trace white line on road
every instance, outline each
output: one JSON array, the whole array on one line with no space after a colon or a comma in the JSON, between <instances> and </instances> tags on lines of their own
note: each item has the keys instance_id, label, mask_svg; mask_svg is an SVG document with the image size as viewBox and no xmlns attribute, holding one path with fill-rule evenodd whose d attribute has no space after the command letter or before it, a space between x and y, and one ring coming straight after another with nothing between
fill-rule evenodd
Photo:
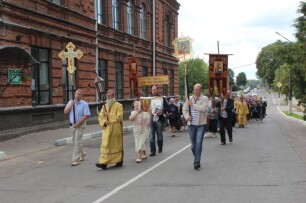
<instances>
[{"instance_id":1,"label":"white line on road","mask_svg":"<svg viewBox=\"0 0 306 203\"><path fill-rule=\"evenodd\" d=\"M102 202L116 193L130 184L134 182L140 178L156 168L166 162L180 153L186 149L191 146L191 143L180 150L170 156L162 161L153 166L140 174L133 178L121 185L114 189L110 192L103 196L97 200L92 203L100 203Z\"/></svg>"}]
</instances>

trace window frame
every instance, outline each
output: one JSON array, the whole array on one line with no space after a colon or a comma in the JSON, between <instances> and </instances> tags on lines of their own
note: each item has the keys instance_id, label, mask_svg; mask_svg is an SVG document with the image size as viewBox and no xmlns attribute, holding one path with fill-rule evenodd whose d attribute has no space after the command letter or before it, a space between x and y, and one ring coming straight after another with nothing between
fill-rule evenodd
<instances>
[{"instance_id":1,"label":"window frame","mask_svg":"<svg viewBox=\"0 0 306 203\"><path fill-rule=\"evenodd\" d=\"M133 0L129 0L127 4L127 33L131 35L135 35L135 7L134 2Z\"/></svg>"},{"instance_id":2,"label":"window frame","mask_svg":"<svg viewBox=\"0 0 306 203\"><path fill-rule=\"evenodd\" d=\"M108 88L108 73L107 64L107 60L103 59L98 59L98 74L97 72L98 76L99 76L103 79L104 83L104 87L106 91ZM100 97L100 96L99 94L99 99L101 100L104 99ZM105 65L102 65L103 64Z\"/></svg>"},{"instance_id":3,"label":"window frame","mask_svg":"<svg viewBox=\"0 0 306 203\"><path fill-rule=\"evenodd\" d=\"M112 28L118 30L120 30L120 1L118 0L112 0Z\"/></svg>"},{"instance_id":4,"label":"window frame","mask_svg":"<svg viewBox=\"0 0 306 203\"><path fill-rule=\"evenodd\" d=\"M148 69L150 69L146 66L142 66L142 77L148 77ZM149 91L148 86L143 86L142 89L142 95L144 96L148 96L149 95Z\"/></svg>"},{"instance_id":5,"label":"window frame","mask_svg":"<svg viewBox=\"0 0 306 203\"><path fill-rule=\"evenodd\" d=\"M78 74L77 71L78 70L75 70L74 75L74 83L72 86L70 83L70 75L67 69L68 63L68 59L66 59L62 61L62 82L63 98L63 102L66 103L74 98L74 92L76 91L77 87L76 88L77 80L76 82L77 78L76 75ZM74 58L74 64L76 64L76 60Z\"/></svg>"},{"instance_id":6,"label":"window frame","mask_svg":"<svg viewBox=\"0 0 306 203\"><path fill-rule=\"evenodd\" d=\"M115 62L115 80L116 84L115 91L117 98L118 99L123 99L124 95L124 88L123 71L123 63L121 62Z\"/></svg>"},{"instance_id":7,"label":"window frame","mask_svg":"<svg viewBox=\"0 0 306 203\"><path fill-rule=\"evenodd\" d=\"M168 86L169 85L165 84L163 86L163 96L167 96L168 94ZM168 70L165 68L163 68L163 75L168 75Z\"/></svg>"},{"instance_id":8,"label":"window frame","mask_svg":"<svg viewBox=\"0 0 306 203\"><path fill-rule=\"evenodd\" d=\"M105 25L106 25L106 5L105 0L98 0L97 5L98 3L97 8L97 16L98 24Z\"/></svg>"},{"instance_id":9,"label":"window frame","mask_svg":"<svg viewBox=\"0 0 306 203\"><path fill-rule=\"evenodd\" d=\"M146 34L147 36L147 23L146 16L147 14L146 9L146 5L143 3L141 3L140 8L140 19L139 24L140 22L139 27L139 36L141 39L145 39L147 38Z\"/></svg>"},{"instance_id":10,"label":"window frame","mask_svg":"<svg viewBox=\"0 0 306 203\"><path fill-rule=\"evenodd\" d=\"M50 50L45 48L35 47L31 47L31 55L40 63L36 64L34 64L33 63L31 72L32 80L32 88L31 86L32 92L32 104L33 106L40 105L47 105L51 104L51 88L50 67ZM43 67L46 66L46 72L45 72L47 80L47 88L44 89L41 87L45 81L41 80L41 77L43 73ZM41 59L41 55L40 51L46 51L47 53L46 60ZM48 95L46 98L47 102L42 102L42 97L43 93L47 93Z\"/></svg>"}]
</instances>

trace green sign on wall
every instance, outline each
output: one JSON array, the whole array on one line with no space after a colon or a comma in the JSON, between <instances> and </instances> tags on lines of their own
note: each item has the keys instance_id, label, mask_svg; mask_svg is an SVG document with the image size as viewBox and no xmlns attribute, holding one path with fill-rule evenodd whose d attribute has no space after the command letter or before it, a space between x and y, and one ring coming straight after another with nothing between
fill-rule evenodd
<instances>
[{"instance_id":1,"label":"green sign on wall","mask_svg":"<svg viewBox=\"0 0 306 203\"><path fill-rule=\"evenodd\" d=\"M21 70L19 69L15 69L9 68L8 71L8 82L10 82L10 84L20 84L21 82Z\"/></svg>"}]
</instances>

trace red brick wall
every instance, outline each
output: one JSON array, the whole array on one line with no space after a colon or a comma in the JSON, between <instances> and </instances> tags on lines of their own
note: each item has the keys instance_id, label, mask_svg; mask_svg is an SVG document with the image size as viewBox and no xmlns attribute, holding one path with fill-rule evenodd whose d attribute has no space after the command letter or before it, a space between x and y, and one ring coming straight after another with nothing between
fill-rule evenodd
<instances>
[{"instance_id":1,"label":"red brick wall","mask_svg":"<svg viewBox=\"0 0 306 203\"><path fill-rule=\"evenodd\" d=\"M96 102L96 93L95 86L93 82L95 77L96 49L95 42L96 38L94 14L94 0L65 0L65 6L60 6L45 0L6 0L0 8L0 16L4 22L0 29L0 45L12 45L24 48L28 53L32 46L48 49L51 53L50 64L51 104L59 104L63 103L62 76L62 62L58 55L60 51L65 49L66 44L71 41L84 53L83 57L77 61L77 87L84 89L85 95L85 99L90 102ZM134 52L134 45L136 48L136 55L143 59L138 65L138 76L142 75L141 70L144 65L148 67L149 75L153 75L152 36L152 0L135 0L136 5L135 10L139 11L139 7L141 3L145 3L147 7L147 12L148 34L145 40L139 38L139 20L135 31L135 36L131 36L126 33L126 1L122 1L122 30L119 31L112 29L112 19L111 15L107 15L107 26L99 25L98 29L99 43L99 58L107 60L108 68L108 82L109 88L114 89L116 84L115 77L115 62L122 62L124 71L124 98L129 99L130 97L128 57L132 56ZM156 37L157 41L156 62L156 75L163 75L163 68L167 68L170 76L170 70L174 70L175 94L178 94L178 69L177 60L172 56L173 48L164 45L164 24L165 12L170 13L173 20L171 30L173 40L177 35L177 19L179 4L174 0L156 0ZM0 101L0 106L8 106L31 105L31 81L17 86L11 86L6 91ZM106 4L108 13L111 13L112 9L111 0L108 0ZM21 41L16 41L16 35L22 35ZM135 17L139 19L139 13L136 12ZM137 89L141 93L142 89ZM169 88L168 95L171 93Z\"/></svg>"}]
</instances>

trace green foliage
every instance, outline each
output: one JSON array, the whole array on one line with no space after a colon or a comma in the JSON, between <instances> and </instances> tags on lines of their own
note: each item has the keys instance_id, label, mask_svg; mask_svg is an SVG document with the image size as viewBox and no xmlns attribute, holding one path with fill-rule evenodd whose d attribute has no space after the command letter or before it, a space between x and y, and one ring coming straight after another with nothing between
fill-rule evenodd
<instances>
[{"instance_id":1,"label":"green foliage","mask_svg":"<svg viewBox=\"0 0 306 203\"><path fill-rule=\"evenodd\" d=\"M238 87L235 82L235 75L233 70L231 69L228 70L229 82L229 86L230 86L232 91L237 91L238 89Z\"/></svg>"},{"instance_id":2,"label":"green foliage","mask_svg":"<svg viewBox=\"0 0 306 203\"><path fill-rule=\"evenodd\" d=\"M237 75L236 80L236 84L239 86L245 86L247 82L246 74L243 72L241 72Z\"/></svg>"},{"instance_id":3,"label":"green foliage","mask_svg":"<svg viewBox=\"0 0 306 203\"><path fill-rule=\"evenodd\" d=\"M203 88L204 89L203 94L208 94L208 65L201 59L197 58L195 59L191 59L185 62L180 62L179 65L179 93L181 96L185 95L184 77L185 75L185 64L187 65L188 85L188 89L191 96L193 93L193 88L194 84L198 83L202 84Z\"/></svg>"},{"instance_id":4,"label":"green foliage","mask_svg":"<svg viewBox=\"0 0 306 203\"><path fill-rule=\"evenodd\" d=\"M294 25L297 31L295 35L297 39L297 42L292 42L284 41L286 42L277 41L262 48L261 52L258 54L256 62L257 76L267 83L271 87L275 90L278 89L275 84L279 81L283 84L281 88L281 93L288 95L289 89L289 74L291 79L291 88L293 92L296 99L300 99L302 103L306 104L306 40L305 36L306 30L306 23L305 19L306 13L306 3L301 1L298 11L302 15L297 18Z\"/></svg>"},{"instance_id":5,"label":"green foliage","mask_svg":"<svg viewBox=\"0 0 306 203\"><path fill-rule=\"evenodd\" d=\"M247 80L247 82L246 86L247 86L253 89L253 88L257 88L257 87L259 84L259 80Z\"/></svg>"}]
</instances>

